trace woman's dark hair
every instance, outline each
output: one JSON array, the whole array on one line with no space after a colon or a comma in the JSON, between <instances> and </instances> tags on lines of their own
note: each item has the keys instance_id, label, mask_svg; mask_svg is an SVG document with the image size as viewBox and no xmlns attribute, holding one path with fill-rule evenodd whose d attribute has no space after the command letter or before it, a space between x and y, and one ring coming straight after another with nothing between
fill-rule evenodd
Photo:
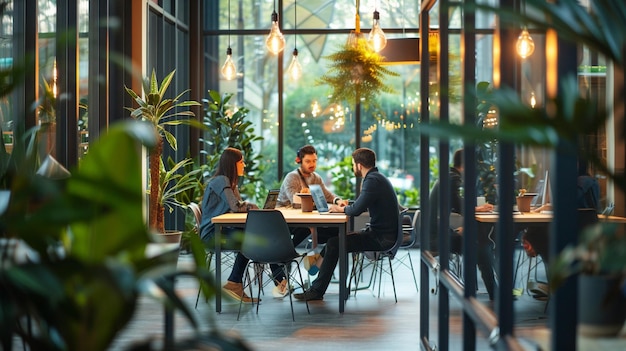
<instances>
[{"instance_id":1,"label":"woman's dark hair","mask_svg":"<svg viewBox=\"0 0 626 351\"><path fill-rule=\"evenodd\" d=\"M222 175L227 177L231 184L231 189L236 189L238 182L237 166L236 165L239 161L243 159L243 155L241 151L235 148L227 147L223 152L220 158L218 166L214 176Z\"/></svg>"},{"instance_id":2,"label":"woman's dark hair","mask_svg":"<svg viewBox=\"0 0 626 351\"><path fill-rule=\"evenodd\" d=\"M463 149L459 149L455 151L453 155L453 167L456 168L463 166Z\"/></svg>"},{"instance_id":3,"label":"woman's dark hair","mask_svg":"<svg viewBox=\"0 0 626 351\"><path fill-rule=\"evenodd\" d=\"M371 168L375 167L376 156L374 151L370 149L366 148L359 148L352 153L352 157L356 165L358 163L362 165L367 168Z\"/></svg>"}]
</instances>

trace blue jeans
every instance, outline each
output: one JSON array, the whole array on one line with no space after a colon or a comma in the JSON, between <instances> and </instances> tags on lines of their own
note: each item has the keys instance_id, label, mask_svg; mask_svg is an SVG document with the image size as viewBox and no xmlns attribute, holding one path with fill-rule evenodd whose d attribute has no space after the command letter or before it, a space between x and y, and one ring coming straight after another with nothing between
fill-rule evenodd
<instances>
[{"instance_id":1,"label":"blue jeans","mask_svg":"<svg viewBox=\"0 0 626 351\"><path fill-rule=\"evenodd\" d=\"M238 252L236 256L234 264L230 274L228 280L235 283L242 283L243 279L249 259L239 252ZM276 284L280 283L286 276L285 272L281 269L279 265L271 264L270 268L272 272L272 278ZM242 233L244 229L235 227L228 227L223 229L222 237L233 240L233 236L237 233Z\"/></svg>"}]
</instances>

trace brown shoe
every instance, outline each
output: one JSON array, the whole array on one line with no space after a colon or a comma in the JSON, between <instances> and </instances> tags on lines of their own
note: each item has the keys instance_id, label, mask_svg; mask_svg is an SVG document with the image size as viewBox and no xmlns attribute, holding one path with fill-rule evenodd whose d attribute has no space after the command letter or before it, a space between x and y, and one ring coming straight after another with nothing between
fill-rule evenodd
<instances>
[{"instance_id":1,"label":"brown shoe","mask_svg":"<svg viewBox=\"0 0 626 351\"><path fill-rule=\"evenodd\" d=\"M242 301L247 303L252 302L257 303L259 299L251 298L244 292L242 283L236 283L231 281L227 281L227 282L223 287L223 291L229 296L238 301Z\"/></svg>"}]
</instances>

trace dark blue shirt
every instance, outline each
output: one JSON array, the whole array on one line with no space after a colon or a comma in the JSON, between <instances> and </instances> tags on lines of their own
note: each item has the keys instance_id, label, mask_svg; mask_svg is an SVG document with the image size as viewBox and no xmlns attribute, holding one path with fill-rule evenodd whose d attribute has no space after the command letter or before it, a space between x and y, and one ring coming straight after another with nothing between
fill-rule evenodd
<instances>
[{"instance_id":1,"label":"dark blue shirt","mask_svg":"<svg viewBox=\"0 0 626 351\"><path fill-rule=\"evenodd\" d=\"M364 212L369 210L370 218L370 227L372 231L380 234L388 241L395 241L398 234L398 226L399 206L396 194L391 182L374 167L368 172L363 180L359 196L352 205L346 206L344 210L347 215L352 216L357 216Z\"/></svg>"}]
</instances>

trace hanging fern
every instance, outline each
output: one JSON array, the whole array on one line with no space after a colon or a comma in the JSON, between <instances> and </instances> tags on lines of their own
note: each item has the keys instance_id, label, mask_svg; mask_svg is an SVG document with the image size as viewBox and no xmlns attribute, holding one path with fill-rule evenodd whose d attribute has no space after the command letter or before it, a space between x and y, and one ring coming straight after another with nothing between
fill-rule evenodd
<instances>
[{"instance_id":1,"label":"hanging fern","mask_svg":"<svg viewBox=\"0 0 626 351\"><path fill-rule=\"evenodd\" d=\"M323 57L332 61L328 72L316 81L317 85L329 85L332 90L331 102L340 103L344 101L355 102L360 100L364 109L380 109L375 97L382 92L395 94L395 90L383 81L389 76L399 76L398 74L382 66L383 57L371 50L365 38L359 38L356 45L345 44L339 52Z\"/></svg>"}]
</instances>

